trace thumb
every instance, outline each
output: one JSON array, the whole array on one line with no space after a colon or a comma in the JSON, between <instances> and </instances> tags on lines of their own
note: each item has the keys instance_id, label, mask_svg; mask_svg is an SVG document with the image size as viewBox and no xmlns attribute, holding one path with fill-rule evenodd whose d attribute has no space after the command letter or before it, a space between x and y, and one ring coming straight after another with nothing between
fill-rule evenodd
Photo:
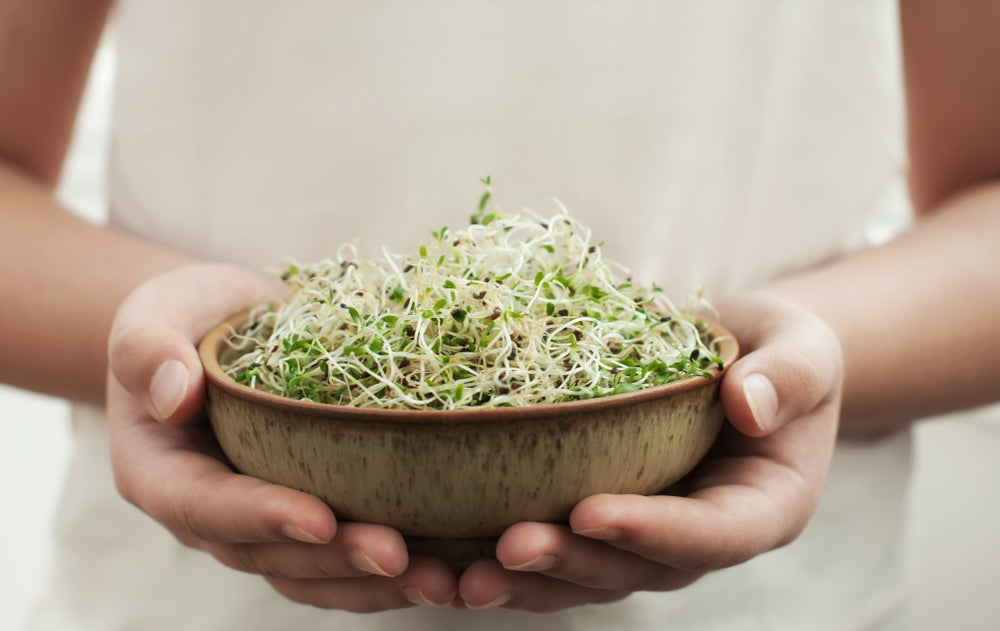
<instances>
[{"instance_id":1,"label":"thumb","mask_svg":"<svg viewBox=\"0 0 1000 631\"><path fill-rule=\"evenodd\" d=\"M726 303L726 323L748 352L730 367L721 385L720 395L727 418L741 433L757 437L769 434L839 395L842 378L842 362L840 344L835 334L823 320L804 307L772 294L756 294Z\"/></svg>"},{"instance_id":2,"label":"thumb","mask_svg":"<svg viewBox=\"0 0 1000 631\"><path fill-rule=\"evenodd\" d=\"M142 403L147 413L161 422L178 423L188 420L201 409L205 391L203 370L195 344L211 327L241 309L280 296L280 288L276 283L250 271L229 265L200 264L181 268L151 279L133 291L119 307L109 337L109 362L111 377Z\"/></svg>"}]
</instances>

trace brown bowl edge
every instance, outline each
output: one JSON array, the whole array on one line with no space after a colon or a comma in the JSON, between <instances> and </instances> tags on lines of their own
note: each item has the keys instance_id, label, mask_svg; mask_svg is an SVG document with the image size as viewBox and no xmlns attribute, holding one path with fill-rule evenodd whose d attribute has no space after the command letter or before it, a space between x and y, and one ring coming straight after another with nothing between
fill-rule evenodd
<instances>
[{"instance_id":1,"label":"brown bowl edge","mask_svg":"<svg viewBox=\"0 0 1000 631\"><path fill-rule=\"evenodd\" d=\"M713 384L721 379L729 367L739 356L738 342L731 332L714 320L702 319L713 339L719 343L719 356L723 361L723 367L710 378L695 376L637 391L583 400L515 407L491 408L468 408L456 410L418 410L351 407L293 399L257 390L238 383L223 371L218 361L219 351L229 334L245 321L248 311L243 311L223 321L211 329L199 343L198 350L207 383L233 396L264 406L319 417L360 420L368 422L407 423L465 423L559 417L631 405L667 397Z\"/></svg>"}]
</instances>

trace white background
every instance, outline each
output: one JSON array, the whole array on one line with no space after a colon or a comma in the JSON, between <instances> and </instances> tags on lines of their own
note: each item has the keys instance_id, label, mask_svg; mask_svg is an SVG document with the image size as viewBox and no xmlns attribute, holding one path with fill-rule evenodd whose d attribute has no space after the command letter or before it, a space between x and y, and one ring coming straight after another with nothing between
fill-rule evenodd
<instances>
[{"instance_id":1,"label":"white background","mask_svg":"<svg viewBox=\"0 0 1000 631\"><path fill-rule=\"evenodd\" d=\"M995 488L1000 476L1000 407L967 415L921 423L916 430L916 469L911 493L912 539L915 579L914 601L915 631L992 629L1000 620L1000 599L996 595L996 568L1000 567L1000 495ZM22 629L34 595L44 588L46 567L53 554L53 520L72 442L65 402L0 386L0 484L3 491L3 517L0 521L0 557L4 561L0 575L0 630L15 631ZM102 215L106 138L114 71L113 51L105 45L98 54L60 195L75 211L97 221Z\"/></svg>"}]
</instances>

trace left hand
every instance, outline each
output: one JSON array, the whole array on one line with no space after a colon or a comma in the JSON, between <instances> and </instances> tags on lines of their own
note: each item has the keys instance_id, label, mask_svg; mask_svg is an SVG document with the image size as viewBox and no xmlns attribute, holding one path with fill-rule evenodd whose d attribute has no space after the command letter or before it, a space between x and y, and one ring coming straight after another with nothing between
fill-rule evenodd
<instances>
[{"instance_id":1,"label":"left hand","mask_svg":"<svg viewBox=\"0 0 1000 631\"><path fill-rule=\"evenodd\" d=\"M708 457L678 487L684 495L595 495L582 500L571 513L568 525L523 522L508 529L499 540L496 560L479 561L467 569L460 578L456 603L473 609L499 606L541 612L620 599L635 591L680 589L710 571L738 564L790 542L798 536L816 508L831 461L838 428L843 370L840 346L835 334L817 315L773 293L756 292L732 298L720 307L723 323L737 336L744 356L731 366L721 385L720 395L728 422Z\"/></svg>"}]
</instances>

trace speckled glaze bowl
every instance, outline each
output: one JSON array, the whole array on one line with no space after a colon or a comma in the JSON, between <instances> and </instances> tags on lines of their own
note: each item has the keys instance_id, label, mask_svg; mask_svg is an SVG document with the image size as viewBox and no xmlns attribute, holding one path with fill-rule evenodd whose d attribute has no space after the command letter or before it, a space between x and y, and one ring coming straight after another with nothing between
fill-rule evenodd
<instances>
[{"instance_id":1,"label":"speckled glaze bowl","mask_svg":"<svg viewBox=\"0 0 1000 631\"><path fill-rule=\"evenodd\" d=\"M712 378L694 377L636 392L580 401L515 408L419 411L354 408L294 400L250 389L227 376L219 365L229 348L224 341L246 316L241 314L217 326L202 341L199 348L207 379L207 412L221 448L239 472L314 494L330 504L339 519L392 525L406 536L412 553L430 553L458 566L492 555L496 539L506 527L521 521L563 522L579 500L597 493L654 494L679 480L701 460L716 438L724 418L717 395L723 369ZM737 358L736 339L718 323L707 323L726 368Z\"/></svg>"}]
</instances>

